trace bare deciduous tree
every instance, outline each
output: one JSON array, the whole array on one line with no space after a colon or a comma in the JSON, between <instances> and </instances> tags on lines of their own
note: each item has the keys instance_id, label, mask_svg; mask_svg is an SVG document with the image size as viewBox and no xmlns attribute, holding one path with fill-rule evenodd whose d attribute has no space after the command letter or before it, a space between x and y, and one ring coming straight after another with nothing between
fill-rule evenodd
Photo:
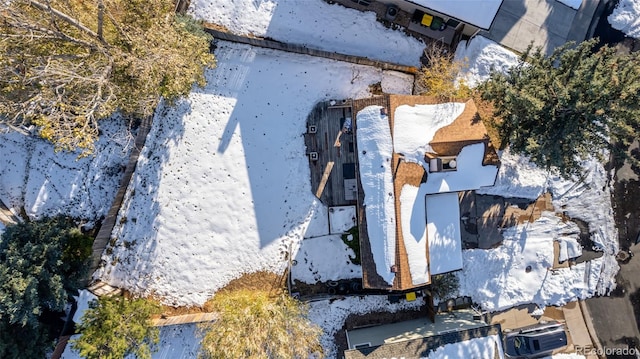
<instances>
[{"instance_id":1,"label":"bare deciduous tree","mask_svg":"<svg viewBox=\"0 0 640 359\"><path fill-rule=\"evenodd\" d=\"M208 52L210 39L198 23L189 18L174 14L172 2L163 0L98 0L94 3L77 0L11 0L0 5L0 121L15 128L36 125L40 135L54 143L58 149L70 150L81 149L84 154L91 153L98 134L98 121L118 110L126 115L145 116L152 114L160 95L170 101L188 93L194 83L204 84L204 68L214 64L214 57Z\"/></svg>"}]
</instances>

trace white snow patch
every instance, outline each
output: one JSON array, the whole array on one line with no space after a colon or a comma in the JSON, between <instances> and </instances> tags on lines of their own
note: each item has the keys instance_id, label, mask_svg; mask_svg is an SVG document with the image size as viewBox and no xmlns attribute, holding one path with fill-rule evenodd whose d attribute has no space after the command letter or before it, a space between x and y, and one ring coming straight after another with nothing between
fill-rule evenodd
<instances>
[{"instance_id":1,"label":"white snow patch","mask_svg":"<svg viewBox=\"0 0 640 359\"><path fill-rule=\"evenodd\" d=\"M469 41L461 41L457 47L454 59L463 63L463 70L458 80L463 82L470 87L474 87L488 79L492 70L502 73L506 73L511 68L519 63L519 58L516 54L493 41L481 36L475 36Z\"/></svg>"},{"instance_id":2,"label":"white snow patch","mask_svg":"<svg viewBox=\"0 0 640 359\"><path fill-rule=\"evenodd\" d=\"M433 152L429 144L437 131L441 128L451 124L457 118L461 115L465 108L465 103L450 102L441 104L429 105L417 105L413 106L405 105L398 106L395 111L394 122L393 140L394 152L405 156L406 161L421 164L427 168L424 163L424 157L426 152Z\"/></svg>"},{"instance_id":3,"label":"white snow patch","mask_svg":"<svg viewBox=\"0 0 640 359\"><path fill-rule=\"evenodd\" d=\"M476 338L442 346L433 351L431 351L425 359L439 359L462 358L496 358L495 354L497 350L498 355L497 358L504 358L504 354L500 337L499 335L491 335L491 336Z\"/></svg>"},{"instance_id":4,"label":"white snow patch","mask_svg":"<svg viewBox=\"0 0 640 359\"><path fill-rule=\"evenodd\" d=\"M330 228L331 234L336 234L343 233L356 226L356 206L338 206L329 208L329 218Z\"/></svg>"},{"instance_id":5,"label":"white snow patch","mask_svg":"<svg viewBox=\"0 0 640 359\"><path fill-rule=\"evenodd\" d=\"M75 312L73 317L73 321L77 324L82 323L82 318L86 310L89 309L90 303L98 299L94 294L87 290L84 289L79 291L79 295L74 297L77 303L77 308Z\"/></svg>"},{"instance_id":6,"label":"white snow patch","mask_svg":"<svg viewBox=\"0 0 640 359\"><path fill-rule=\"evenodd\" d=\"M621 31L630 37L636 38L640 38L640 1L636 0L620 0L614 9L611 15L609 15L607 19L613 28Z\"/></svg>"},{"instance_id":7,"label":"white snow patch","mask_svg":"<svg viewBox=\"0 0 640 359\"><path fill-rule=\"evenodd\" d=\"M541 218L532 223L527 223L506 229L503 233L504 241L500 247L488 250L476 249L463 251L464 268L458 275L460 282L460 295L470 296L486 310L496 311L527 303L533 303L539 306L555 305L560 306L570 301L587 298L596 294L600 276L604 261L604 257L578 264L569 268L550 270L553 265L553 239L563 236L576 238L578 234L577 226L571 222L565 223L551 212L543 212ZM530 266L530 272L525 270Z\"/></svg>"},{"instance_id":8,"label":"white snow patch","mask_svg":"<svg viewBox=\"0 0 640 359\"><path fill-rule=\"evenodd\" d=\"M352 314L364 314L376 311L395 312L406 309L415 309L425 304L422 297L421 297L412 302L402 301L398 303L390 303L386 296L368 295L356 297L355 296L334 300L335 299L318 301L309 303L309 317L312 322L320 326L323 330L321 341L326 358L337 358L338 354L334 339L334 335L343 325L347 317Z\"/></svg>"},{"instance_id":9,"label":"white snow patch","mask_svg":"<svg viewBox=\"0 0 640 359\"><path fill-rule=\"evenodd\" d=\"M414 0L415 3L433 10L440 13L453 17L483 29L488 30L492 23L501 5L503 0L485 0L481 1L473 0L450 0L446 1L438 0Z\"/></svg>"},{"instance_id":10,"label":"white snow patch","mask_svg":"<svg viewBox=\"0 0 640 359\"><path fill-rule=\"evenodd\" d=\"M614 254L618 252L617 235L611 202L611 196L607 174L603 166L594 158L582 161L583 174L581 178L574 178L568 181L555 173L544 170L529 161L527 157L513 154L506 150L500 153L501 166L494 186L480 189L477 193L530 199L534 200L546 191L552 193L554 208L562 208L567 215L587 222L594 241L598 248L610 254Z\"/></svg>"},{"instance_id":11,"label":"white snow patch","mask_svg":"<svg viewBox=\"0 0 640 359\"><path fill-rule=\"evenodd\" d=\"M562 236L558 238L560 248L559 259L558 257L559 262L563 262L567 260L579 257L582 253L582 247L579 243L575 237Z\"/></svg>"},{"instance_id":12,"label":"white snow patch","mask_svg":"<svg viewBox=\"0 0 640 359\"><path fill-rule=\"evenodd\" d=\"M95 155L78 159L78 153L54 152L53 144L36 137L28 137L14 132L0 133L0 199L15 213L20 213L23 207L28 216L33 219L49 216L64 215L91 220L95 220L106 215L113 201L116 192L133 143L125 121L118 116L100 121L101 135L95 145Z\"/></svg>"},{"instance_id":13,"label":"white snow patch","mask_svg":"<svg viewBox=\"0 0 640 359\"><path fill-rule=\"evenodd\" d=\"M307 0L303 2L287 0L195 0L190 3L189 12L197 18L224 26L234 33L246 35L248 34L306 46L323 50L361 56L413 66L420 66L420 57L424 48L423 43L399 30L388 29L376 20L376 13L368 11L363 12L336 4L331 5L321 0Z\"/></svg>"},{"instance_id":14,"label":"white snow patch","mask_svg":"<svg viewBox=\"0 0 640 359\"><path fill-rule=\"evenodd\" d=\"M362 275L362 267L352 263L351 258L355 258L355 252L344 243L339 235L330 235L330 236L311 238L303 240L295 256L296 264L292 266L291 273L293 280L298 280L310 284L314 284L318 282L334 281L342 279L360 278Z\"/></svg>"},{"instance_id":15,"label":"white snow patch","mask_svg":"<svg viewBox=\"0 0 640 359\"><path fill-rule=\"evenodd\" d=\"M296 247L303 237L328 233L327 210L311 193L308 162L302 135L306 129L306 119L316 102L336 98L355 98L368 96L368 85L381 81L383 72L375 68L229 43L220 41L216 51L217 67L206 73L208 84L204 89L197 89L174 107L159 109L112 234L117 243L103 257L105 264L94 277L141 295L153 294L169 305L201 305L229 281L245 273L266 270L282 273L287 263L282 253ZM359 72L359 78L351 84L353 70Z\"/></svg>"},{"instance_id":16,"label":"white snow patch","mask_svg":"<svg viewBox=\"0 0 640 359\"><path fill-rule=\"evenodd\" d=\"M391 271L391 267L395 264L395 200L391 167L391 161L393 149L388 119L387 115L381 115L381 106L369 106L357 113L357 143L361 184L364 192L364 203L367 221L367 231L376 268L379 275L391 285L395 276Z\"/></svg>"},{"instance_id":17,"label":"white snow patch","mask_svg":"<svg viewBox=\"0 0 640 359\"><path fill-rule=\"evenodd\" d=\"M528 157L514 154L507 149L498 153L500 157L501 165L495 183L492 187L487 187L477 190L476 193L480 194L497 195L509 198L524 198L534 200L544 193L549 176L548 171L541 169L531 162Z\"/></svg>"}]
</instances>

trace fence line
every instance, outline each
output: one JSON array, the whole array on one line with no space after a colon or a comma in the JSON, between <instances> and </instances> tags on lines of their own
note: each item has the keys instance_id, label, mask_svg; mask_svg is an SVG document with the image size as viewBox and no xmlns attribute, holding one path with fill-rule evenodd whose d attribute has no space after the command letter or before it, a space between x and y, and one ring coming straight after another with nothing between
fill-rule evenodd
<instances>
[{"instance_id":1,"label":"fence line","mask_svg":"<svg viewBox=\"0 0 640 359\"><path fill-rule=\"evenodd\" d=\"M205 31L212 35L215 39L251 45L253 46L307 55L324 58L361 65L371 66L379 68L383 70L392 70L414 75L418 73L417 67L403 65L394 63L370 59L366 57L350 55L311 48L301 45L287 43L276 41L237 35L215 29L205 23Z\"/></svg>"}]
</instances>

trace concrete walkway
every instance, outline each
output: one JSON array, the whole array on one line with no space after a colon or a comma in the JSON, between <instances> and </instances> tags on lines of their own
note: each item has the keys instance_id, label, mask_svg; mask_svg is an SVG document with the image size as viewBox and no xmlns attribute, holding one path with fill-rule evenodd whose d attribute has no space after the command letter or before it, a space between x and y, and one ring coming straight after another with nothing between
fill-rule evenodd
<instances>
[{"instance_id":1,"label":"concrete walkway","mask_svg":"<svg viewBox=\"0 0 640 359\"><path fill-rule=\"evenodd\" d=\"M571 8L556 0L504 0L489 31L480 34L518 52L524 52L531 42L536 46L540 46L549 54L556 48L569 41L580 42L591 36L592 31L590 29L600 0L583 0L582 4L578 10Z\"/></svg>"}]
</instances>

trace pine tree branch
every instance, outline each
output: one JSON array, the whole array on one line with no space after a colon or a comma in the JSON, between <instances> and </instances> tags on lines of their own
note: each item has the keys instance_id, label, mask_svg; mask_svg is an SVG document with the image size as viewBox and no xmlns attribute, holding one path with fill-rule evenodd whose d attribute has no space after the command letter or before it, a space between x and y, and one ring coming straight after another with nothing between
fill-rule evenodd
<instances>
[{"instance_id":1,"label":"pine tree branch","mask_svg":"<svg viewBox=\"0 0 640 359\"><path fill-rule=\"evenodd\" d=\"M94 38L102 43L106 45L106 42L96 33L92 30L85 26L79 21L58 10L53 8L49 5L46 5L34 0L28 0L28 4L43 11L48 12L60 19L75 27L90 36Z\"/></svg>"}]
</instances>

